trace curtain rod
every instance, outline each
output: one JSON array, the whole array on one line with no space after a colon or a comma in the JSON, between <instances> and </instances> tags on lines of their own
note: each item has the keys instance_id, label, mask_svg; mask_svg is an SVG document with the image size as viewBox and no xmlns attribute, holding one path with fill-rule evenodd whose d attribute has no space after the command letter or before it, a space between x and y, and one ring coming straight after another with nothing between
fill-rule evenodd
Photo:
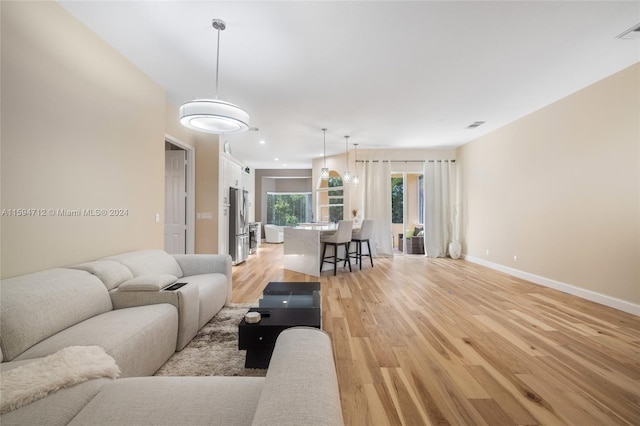
<instances>
[{"instance_id":1,"label":"curtain rod","mask_svg":"<svg viewBox=\"0 0 640 426\"><path fill-rule=\"evenodd\" d=\"M356 160L356 163L375 162L379 162L388 161L394 163L414 163L435 162L454 162L455 164L456 160L455 159L449 160L444 159L446 160Z\"/></svg>"}]
</instances>

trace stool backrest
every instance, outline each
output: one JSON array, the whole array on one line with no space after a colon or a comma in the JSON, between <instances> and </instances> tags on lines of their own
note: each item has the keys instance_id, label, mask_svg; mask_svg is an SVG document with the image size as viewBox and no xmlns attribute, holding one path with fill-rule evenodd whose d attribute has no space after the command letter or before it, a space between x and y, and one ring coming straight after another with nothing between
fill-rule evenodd
<instances>
[{"instance_id":1,"label":"stool backrest","mask_svg":"<svg viewBox=\"0 0 640 426\"><path fill-rule=\"evenodd\" d=\"M363 240L371 239L373 236L373 229L375 221L376 220L368 219L364 219L361 226L359 232L353 237L355 238Z\"/></svg>"},{"instance_id":2,"label":"stool backrest","mask_svg":"<svg viewBox=\"0 0 640 426\"><path fill-rule=\"evenodd\" d=\"M337 230L335 234L335 243L343 243L350 242L352 238L353 220L342 220L338 222L338 226Z\"/></svg>"}]
</instances>

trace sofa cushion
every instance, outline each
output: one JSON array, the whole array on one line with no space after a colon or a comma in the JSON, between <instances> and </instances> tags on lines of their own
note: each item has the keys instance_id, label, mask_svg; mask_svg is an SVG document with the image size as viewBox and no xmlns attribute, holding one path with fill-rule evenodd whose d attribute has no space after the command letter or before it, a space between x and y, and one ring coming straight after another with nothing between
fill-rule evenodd
<instances>
[{"instance_id":1,"label":"sofa cushion","mask_svg":"<svg viewBox=\"0 0 640 426\"><path fill-rule=\"evenodd\" d=\"M65 329L92 317L112 310L111 298L102 282L96 277L87 272L73 269L52 269L0 281L0 342L4 360L10 361L31 347ZM49 355L51 351L40 356Z\"/></svg>"},{"instance_id":2,"label":"sofa cushion","mask_svg":"<svg viewBox=\"0 0 640 426\"><path fill-rule=\"evenodd\" d=\"M18 356L16 360L44 357L66 347L80 345L84 346L97 345L103 347L108 354L114 358L121 371L121 377L152 375L175 351L177 339L178 321L177 309L172 305L164 303L115 310L99 315L78 323L40 342Z\"/></svg>"},{"instance_id":3,"label":"sofa cushion","mask_svg":"<svg viewBox=\"0 0 640 426\"><path fill-rule=\"evenodd\" d=\"M69 425L139 425L143 424L154 425L232 425L237 426L250 425L262 390L264 378L260 377L155 377L119 379L105 387L73 420Z\"/></svg>"},{"instance_id":4,"label":"sofa cushion","mask_svg":"<svg viewBox=\"0 0 640 426\"><path fill-rule=\"evenodd\" d=\"M176 282L177 278L176 276L167 274L147 274L129 280L123 283L119 286L118 291L158 291Z\"/></svg>"},{"instance_id":5,"label":"sofa cushion","mask_svg":"<svg viewBox=\"0 0 640 426\"><path fill-rule=\"evenodd\" d=\"M197 284L188 283L177 290L159 291L120 291L121 287L110 292L113 304L115 309L119 309L153 304L166 303L171 304L177 308L179 320L178 327L178 337L176 350L182 350L196 335L199 328L199 288Z\"/></svg>"},{"instance_id":6,"label":"sofa cushion","mask_svg":"<svg viewBox=\"0 0 640 426\"><path fill-rule=\"evenodd\" d=\"M118 287L122 283L133 278L131 271L126 266L119 262L103 260L99 260L72 266L69 268L83 270L92 274L99 278L101 280L108 290Z\"/></svg>"},{"instance_id":7,"label":"sofa cushion","mask_svg":"<svg viewBox=\"0 0 640 426\"><path fill-rule=\"evenodd\" d=\"M179 278L183 276L183 272L175 259L163 250L140 250L131 252L107 257L100 260L113 260L121 263L129 268L134 277L150 274L166 274L173 275Z\"/></svg>"},{"instance_id":8,"label":"sofa cushion","mask_svg":"<svg viewBox=\"0 0 640 426\"><path fill-rule=\"evenodd\" d=\"M199 290L199 312L198 329L205 325L214 315L218 313L227 302L228 284L227 277L222 274L214 273L210 274L195 275L183 278L183 281L197 285Z\"/></svg>"}]
</instances>

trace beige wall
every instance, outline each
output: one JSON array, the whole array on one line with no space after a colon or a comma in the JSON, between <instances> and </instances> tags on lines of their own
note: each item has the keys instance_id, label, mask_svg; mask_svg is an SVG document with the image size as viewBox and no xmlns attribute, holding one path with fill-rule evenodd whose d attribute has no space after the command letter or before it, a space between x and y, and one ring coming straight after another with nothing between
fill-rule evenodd
<instances>
[{"instance_id":1,"label":"beige wall","mask_svg":"<svg viewBox=\"0 0 640 426\"><path fill-rule=\"evenodd\" d=\"M179 119L179 110L171 105L169 104L165 104L165 131L168 136L178 141L189 145L195 148L197 137L197 133L181 125Z\"/></svg>"},{"instance_id":2,"label":"beige wall","mask_svg":"<svg viewBox=\"0 0 640 426\"><path fill-rule=\"evenodd\" d=\"M195 166L196 178L196 199L196 215L200 214L200 218L196 217L195 242L195 252L199 254L217 254L219 249L218 240L218 221L220 208L219 197L219 171L221 144L218 136L203 133L196 136L196 162Z\"/></svg>"},{"instance_id":3,"label":"beige wall","mask_svg":"<svg viewBox=\"0 0 640 426\"><path fill-rule=\"evenodd\" d=\"M165 91L54 2L2 2L1 38L2 42L1 209L33 208L46 210L47 217L1 217L1 276L7 277L55 266L66 265L133 249L163 247ZM113 209L127 209L123 217L52 217L51 210ZM161 215L159 224L154 220L157 213Z\"/></svg>"},{"instance_id":4,"label":"beige wall","mask_svg":"<svg viewBox=\"0 0 640 426\"><path fill-rule=\"evenodd\" d=\"M640 303L640 109L640 64L635 65L460 148L458 154L463 172L464 250L468 256L508 267L636 304Z\"/></svg>"}]
</instances>

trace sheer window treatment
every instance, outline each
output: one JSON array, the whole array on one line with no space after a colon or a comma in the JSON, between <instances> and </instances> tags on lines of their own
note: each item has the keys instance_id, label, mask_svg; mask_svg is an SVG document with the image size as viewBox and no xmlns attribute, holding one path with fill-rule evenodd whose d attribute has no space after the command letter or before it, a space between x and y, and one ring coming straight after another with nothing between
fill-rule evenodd
<instances>
[{"instance_id":1,"label":"sheer window treatment","mask_svg":"<svg viewBox=\"0 0 640 426\"><path fill-rule=\"evenodd\" d=\"M382 257L393 257L391 205L391 166L389 161L381 161L379 162L365 162L364 167L364 183L363 187L364 219L375 219L374 232L374 237L372 243L372 255Z\"/></svg>"},{"instance_id":2,"label":"sheer window treatment","mask_svg":"<svg viewBox=\"0 0 640 426\"><path fill-rule=\"evenodd\" d=\"M459 220L459 216L456 212L456 203L459 196L458 191L456 169L456 163L447 160L429 161L424 163L425 207L425 232L424 237L425 255L429 257L443 257L447 255L448 245L452 238L453 228L453 221Z\"/></svg>"}]
</instances>

